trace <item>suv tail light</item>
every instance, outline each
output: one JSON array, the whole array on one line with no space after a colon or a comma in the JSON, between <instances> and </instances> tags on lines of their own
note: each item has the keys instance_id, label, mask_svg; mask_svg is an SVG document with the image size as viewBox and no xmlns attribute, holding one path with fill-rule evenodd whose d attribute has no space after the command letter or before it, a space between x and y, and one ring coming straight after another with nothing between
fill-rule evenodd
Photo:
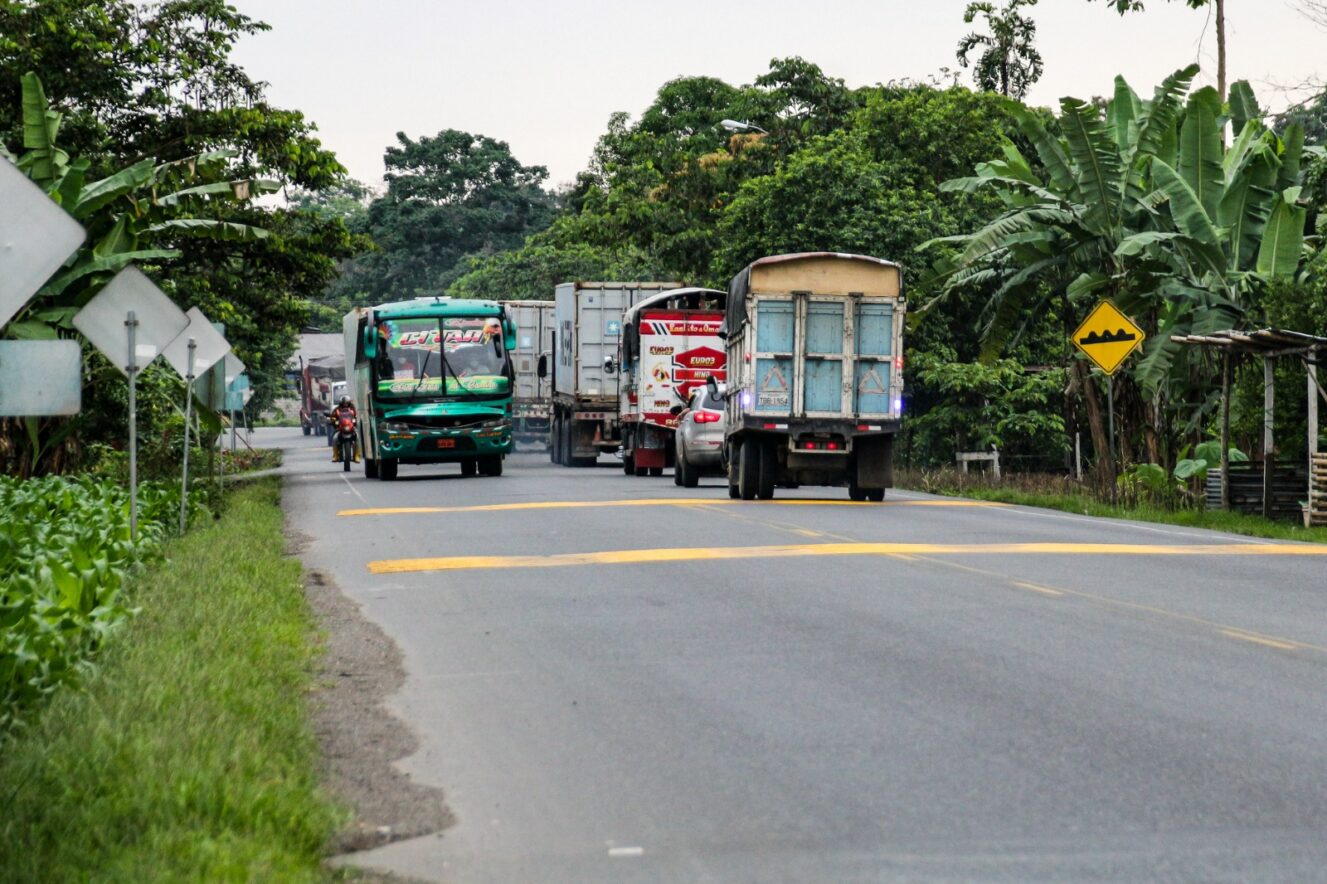
<instances>
[{"instance_id":1,"label":"suv tail light","mask_svg":"<svg viewBox=\"0 0 1327 884\"><path fill-rule=\"evenodd\" d=\"M717 422L721 419L721 415L715 412L701 411L695 412L694 422L700 424Z\"/></svg>"}]
</instances>

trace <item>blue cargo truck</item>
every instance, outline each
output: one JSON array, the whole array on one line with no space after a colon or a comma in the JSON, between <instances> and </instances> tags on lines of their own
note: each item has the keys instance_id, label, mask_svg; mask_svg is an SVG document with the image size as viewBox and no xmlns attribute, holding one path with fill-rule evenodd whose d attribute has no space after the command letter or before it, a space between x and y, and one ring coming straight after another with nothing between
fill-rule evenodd
<instances>
[{"instance_id":1,"label":"blue cargo truck","mask_svg":"<svg viewBox=\"0 0 1327 884\"><path fill-rule=\"evenodd\" d=\"M723 330L727 354L726 432L724 448L730 498L769 499L777 486L821 485L846 486L853 501L880 501L892 483L893 444L902 413L902 335L905 306L901 268L891 261L860 255L820 252L771 256L753 262L731 281Z\"/></svg>"}]
</instances>

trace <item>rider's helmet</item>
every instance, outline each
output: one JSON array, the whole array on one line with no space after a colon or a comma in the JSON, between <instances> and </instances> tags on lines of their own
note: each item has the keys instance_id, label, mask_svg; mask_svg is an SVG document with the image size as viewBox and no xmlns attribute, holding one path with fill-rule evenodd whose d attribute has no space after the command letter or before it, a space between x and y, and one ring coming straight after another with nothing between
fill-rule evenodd
<instances>
[{"instance_id":1,"label":"rider's helmet","mask_svg":"<svg viewBox=\"0 0 1327 884\"><path fill-rule=\"evenodd\" d=\"M352 403L349 396L343 396L338 404L342 407L350 407Z\"/></svg>"}]
</instances>

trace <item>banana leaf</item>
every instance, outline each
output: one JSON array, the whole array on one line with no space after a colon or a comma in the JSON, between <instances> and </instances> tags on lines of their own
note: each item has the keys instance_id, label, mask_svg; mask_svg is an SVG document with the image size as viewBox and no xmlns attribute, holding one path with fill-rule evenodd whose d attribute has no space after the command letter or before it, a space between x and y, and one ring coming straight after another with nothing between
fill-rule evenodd
<instances>
[{"instance_id":1,"label":"banana leaf","mask_svg":"<svg viewBox=\"0 0 1327 884\"><path fill-rule=\"evenodd\" d=\"M1193 191L1209 218L1214 218L1222 194L1224 177L1223 162L1223 133L1221 120L1222 102L1214 87L1205 87L1192 94L1189 99L1180 132L1179 174Z\"/></svg>"}]
</instances>

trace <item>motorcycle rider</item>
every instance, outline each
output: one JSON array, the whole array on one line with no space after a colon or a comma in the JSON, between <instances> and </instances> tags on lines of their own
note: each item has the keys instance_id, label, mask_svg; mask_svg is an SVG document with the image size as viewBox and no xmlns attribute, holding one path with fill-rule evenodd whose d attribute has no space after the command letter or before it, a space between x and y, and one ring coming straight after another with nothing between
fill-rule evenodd
<instances>
[{"instance_id":1,"label":"motorcycle rider","mask_svg":"<svg viewBox=\"0 0 1327 884\"><path fill-rule=\"evenodd\" d=\"M342 417L348 417L357 423L357 412L353 403L349 396L343 396L336 407L329 413L329 423L334 428L338 427ZM358 436L356 433L353 445L353 462L358 463L360 459L358 443ZM339 453L338 446L333 445L332 462L339 462Z\"/></svg>"}]
</instances>

